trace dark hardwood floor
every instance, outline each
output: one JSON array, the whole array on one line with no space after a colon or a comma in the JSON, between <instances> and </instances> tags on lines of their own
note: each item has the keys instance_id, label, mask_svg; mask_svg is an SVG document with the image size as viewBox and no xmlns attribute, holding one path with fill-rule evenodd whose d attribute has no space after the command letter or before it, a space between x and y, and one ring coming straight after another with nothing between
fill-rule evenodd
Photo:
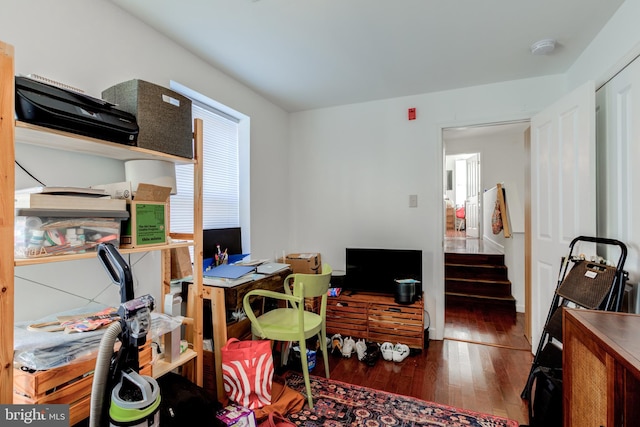
<instances>
[{"instance_id":1,"label":"dark hardwood floor","mask_svg":"<svg viewBox=\"0 0 640 427\"><path fill-rule=\"evenodd\" d=\"M412 396L421 399L509 418L521 424L528 424L527 406L520 396L529 372L532 360L530 347L524 337L523 328L523 316L520 312L515 316L476 307L465 309L451 307L446 310L445 340L430 341L429 347L420 354L406 358L403 362L397 363L381 359L371 368L358 360L355 354L350 358L330 357L330 371L332 379L404 395ZM312 375L324 376L323 363L320 357Z\"/></svg>"}]
</instances>

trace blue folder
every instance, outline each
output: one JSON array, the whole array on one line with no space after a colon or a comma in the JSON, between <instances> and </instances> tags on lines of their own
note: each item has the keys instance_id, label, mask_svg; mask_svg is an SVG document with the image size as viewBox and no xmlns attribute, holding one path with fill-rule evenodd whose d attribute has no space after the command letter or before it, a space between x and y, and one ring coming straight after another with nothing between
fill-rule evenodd
<instances>
[{"instance_id":1,"label":"blue folder","mask_svg":"<svg viewBox=\"0 0 640 427\"><path fill-rule=\"evenodd\" d=\"M224 264L219 266L212 268L203 272L203 276L208 277L216 277L221 278L236 279L244 275L255 271L256 266L243 266Z\"/></svg>"}]
</instances>

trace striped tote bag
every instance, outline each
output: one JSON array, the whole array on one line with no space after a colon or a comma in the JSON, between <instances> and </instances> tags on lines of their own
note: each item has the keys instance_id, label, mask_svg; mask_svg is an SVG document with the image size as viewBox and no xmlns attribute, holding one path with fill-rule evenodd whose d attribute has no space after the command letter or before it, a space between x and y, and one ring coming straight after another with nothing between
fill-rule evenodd
<instances>
[{"instance_id":1,"label":"striped tote bag","mask_svg":"<svg viewBox=\"0 0 640 427\"><path fill-rule=\"evenodd\" d=\"M221 350L224 390L231 401L250 409L257 409L271 404L272 385L274 370L271 345L271 340L253 340L241 341L236 338L230 338Z\"/></svg>"}]
</instances>

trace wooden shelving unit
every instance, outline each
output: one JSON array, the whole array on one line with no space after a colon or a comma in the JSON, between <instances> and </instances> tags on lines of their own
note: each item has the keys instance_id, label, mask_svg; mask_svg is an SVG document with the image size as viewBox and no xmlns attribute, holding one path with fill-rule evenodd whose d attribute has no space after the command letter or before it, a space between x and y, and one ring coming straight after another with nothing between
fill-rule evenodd
<instances>
[{"instance_id":1,"label":"wooden shelving unit","mask_svg":"<svg viewBox=\"0 0 640 427\"><path fill-rule=\"evenodd\" d=\"M65 151L70 151L120 160L149 159L158 159L181 164L194 164L194 233L181 234L177 237L169 234L173 239L169 244L131 249L120 249L122 253L161 251L162 294L169 292L171 283L171 248L194 246L194 272L202 272L202 141L203 127L201 119L194 120L194 159L188 159L137 147L133 147L32 125L14 120L14 50L12 46L0 41L0 145L3 155L0 161L0 194L6 195L0 199L0 400L1 404L13 403L13 336L14 314L14 267L57 262L65 262L95 257L95 252L27 259L13 259L14 207L13 198L5 196L15 191L14 167L15 141ZM195 361L190 379L202 387L203 381L202 346L203 328L202 303L203 299L202 276L196 273L193 278L193 292L188 303L187 316L194 320L187 328L187 337L194 347L186 351L177 362L169 364L160 361L153 369L153 376L159 376L191 361Z\"/></svg>"},{"instance_id":2,"label":"wooden shelving unit","mask_svg":"<svg viewBox=\"0 0 640 427\"><path fill-rule=\"evenodd\" d=\"M9 404L13 402L13 371L14 309L14 264L13 260L14 208L14 199L6 196L15 191L15 181L14 160L15 156L14 133L14 50L13 46L0 41L0 150L3 154L0 159L0 193L5 196L0 198L0 344L0 403Z\"/></svg>"}]
</instances>

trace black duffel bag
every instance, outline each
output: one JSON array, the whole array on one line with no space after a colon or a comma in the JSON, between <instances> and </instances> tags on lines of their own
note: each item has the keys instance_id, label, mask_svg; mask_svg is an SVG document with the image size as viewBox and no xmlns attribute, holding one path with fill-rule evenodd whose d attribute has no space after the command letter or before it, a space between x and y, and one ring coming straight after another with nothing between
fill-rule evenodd
<instances>
[{"instance_id":1,"label":"black duffel bag","mask_svg":"<svg viewBox=\"0 0 640 427\"><path fill-rule=\"evenodd\" d=\"M563 412L562 405L563 401L562 382L562 370L543 367L537 367L533 372L530 379L529 389L531 398L529 405L529 423L531 427L563 427Z\"/></svg>"}]
</instances>

